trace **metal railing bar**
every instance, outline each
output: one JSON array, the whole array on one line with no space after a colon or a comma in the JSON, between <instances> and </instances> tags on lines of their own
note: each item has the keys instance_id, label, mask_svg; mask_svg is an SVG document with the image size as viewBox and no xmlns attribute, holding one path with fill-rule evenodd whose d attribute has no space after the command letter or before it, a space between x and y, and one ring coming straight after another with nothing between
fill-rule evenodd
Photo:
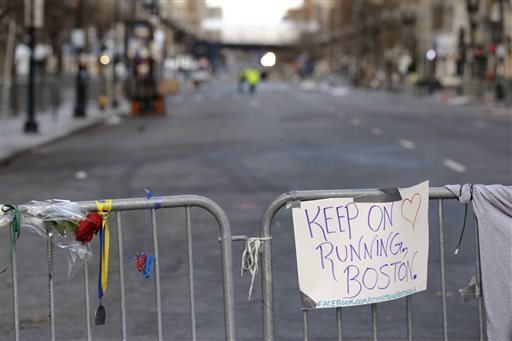
<instances>
[{"instance_id":1,"label":"metal railing bar","mask_svg":"<svg viewBox=\"0 0 512 341\"><path fill-rule=\"evenodd\" d=\"M50 325L50 339L53 341L55 340L55 313L54 308L55 304L54 299L54 290L53 269L54 253L53 238L50 232L47 239L47 246L48 268L48 279L49 301L49 309L48 314Z\"/></svg>"},{"instance_id":2,"label":"metal railing bar","mask_svg":"<svg viewBox=\"0 0 512 341\"><path fill-rule=\"evenodd\" d=\"M191 325L192 333L192 340L197 341L196 320L195 304L194 285L194 278L193 255L193 243L192 239L191 218L191 209L188 205L186 208L186 221L187 229L188 251L188 255L189 277L189 284L190 306Z\"/></svg>"},{"instance_id":3,"label":"metal railing bar","mask_svg":"<svg viewBox=\"0 0 512 341\"><path fill-rule=\"evenodd\" d=\"M482 341L484 340L484 326L482 293L481 272L481 264L479 242L479 231L478 222L476 216L474 216L474 237L475 245L476 267L476 272L477 284L480 289L480 296L477 300L478 319L479 325L479 340Z\"/></svg>"},{"instance_id":4,"label":"metal railing bar","mask_svg":"<svg viewBox=\"0 0 512 341\"><path fill-rule=\"evenodd\" d=\"M309 337L308 318L308 310L305 310L304 308L303 313L303 337L304 341L308 341Z\"/></svg>"},{"instance_id":5,"label":"metal railing bar","mask_svg":"<svg viewBox=\"0 0 512 341\"><path fill-rule=\"evenodd\" d=\"M340 307L336 308L336 313L337 331L337 341L342 341L342 308L338 308Z\"/></svg>"},{"instance_id":6,"label":"metal railing bar","mask_svg":"<svg viewBox=\"0 0 512 341\"><path fill-rule=\"evenodd\" d=\"M219 205L211 200L203 197L195 197L190 204L207 210L214 216L219 226L220 231L221 245L222 273L224 280L223 290L224 304L225 338L230 341L235 340L236 338L235 315L234 296L233 273L232 269L233 261L232 251L231 232L230 224L225 213Z\"/></svg>"},{"instance_id":7,"label":"metal railing bar","mask_svg":"<svg viewBox=\"0 0 512 341\"><path fill-rule=\"evenodd\" d=\"M244 235L234 235L236 236L231 236L231 241L244 241L244 242L248 240L249 238L248 236ZM219 243L221 240L220 236L218 239Z\"/></svg>"},{"instance_id":8,"label":"metal railing bar","mask_svg":"<svg viewBox=\"0 0 512 341\"><path fill-rule=\"evenodd\" d=\"M217 203L208 198L196 195L181 195L177 196L167 196L157 197L155 196L148 199L146 197L138 198L112 199L111 211L142 210L146 209L167 208L191 206L201 207L211 212L216 218L223 211ZM96 211L96 201L81 201L76 202L83 211Z\"/></svg>"},{"instance_id":9,"label":"metal railing bar","mask_svg":"<svg viewBox=\"0 0 512 341\"><path fill-rule=\"evenodd\" d=\"M383 193L377 189L359 189L355 190L351 189L343 189L341 190L316 190L294 191L293 197L298 200L314 200L332 198L340 198L357 197L369 195L378 195ZM443 187L429 187L429 199L455 199L458 197L447 189ZM292 196L288 193L284 193L277 197L276 197L269 207L270 208L276 205L280 206L278 208L282 207L284 203L291 200Z\"/></svg>"},{"instance_id":10,"label":"metal railing bar","mask_svg":"<svg viewBox=\"0 0 512 341\"><path fill-rule=\"evenodd\" d=\"M156 296L157 316L158 336L158 340L161 341L163 340L162 319L161 302L160 279L160 269L159 264L160 260L158 252L158 242L157 231L156 216L156 212L155 208L151 208L151 217L153 238L153 242L155 262L155 284Z\"/></svg>"},{"instance_id":11,"label":"metal railing bar","mask_svg":"<svg viewBox=\"0 0 512 341\"><path fill-rule=\"evenodd\" d=\"M446 341L448 340L447 309L446 297L445 266L444 243L444 228L443 205L443 199L438 199L439 235L439 253L440 257L441 285L442 314L443 328L443 340Z\"/></svg>"},{"instance_id":12,"label":"metal railing bar","mask_svg":"<svg viewBox=\"0 0 512 341\"><path fill-rule=\"evenodd\" d=\"M13 286L13 295L14 317L14 325L15 341L19 341L19 316L18 293L18 283L17 276L16 253L16 247L17 246L13 245L13 249L11 261L12 276Z\"/></svg>"},{"instance_id":13,"label":"metal railing bar","mask_svg":"<svg viewBox=\"0 0 512 341\"><path fill-rule=\"evenodd\" d=\"M302 191L294 191L293 196L289 193L284 193L275 198L266 209L262 217L260 225L260 237L263 238L262 244L261 271L262 293L263 334L263 338L267 341L274 341L273 298L273 289L271 249L271 227L273 219L277 212L291 200L313 200L331 198L337 198L356 197L366 195L378 195L382 193L376 189L362 189L358 190L348 189L344 190L324 190ZM456 199L457 196L444 187L431 187L429 190L429 199Z\"/></svg>"},{"instance_id":14,"label":"metal railing bar","mask_svg":"<svg viewBox=\"0 0 512 341\"><path fill-rule=\"evenodd\" d=\"M263 339L267 341L274 341L273 302L273 289L271 247L271 236L270 227L273 217L279 208L285 205L286 200L282 200L265 211L261 225L260 235L262 239L261 248L261 267L262 303L263 325Z\"/></svg>"},{"instance_id":15,"label":"metal railing bar","mask_svg":"<svg viewBox=\"0 0 512 341\"><path fill-rule=\"evenodd\" d=\"M178 196L171 196L153 197L149 199L145 198L112 199L112 211L123 210L136 210L158 208L164 208L190 206L196 206L204 208L210 211L215 215L217 210L218 205L210 199L201 196L193 195L182 195ZM354 197L366 195L377 195L382 193L375 189L362 189L358 190L336 190L322 191L318 190L310 191L297 191L295 196L299 200L311 200L329 198L333 198ZM430 187L429 194L430 199L457 199L456 195L443 187ZM81 201L76 203L85 211L96 211L96 201ZM278 205L280 208L285 202L290 200L290 195L286 193L277 197L270 206Z\"/></svg>"},{"instance_id":16,"label":"metal railing bar","mask_svg":"<svg viewBox=\"0 0 512 341\"><path fill-rule=\"evenodd\" d=\"M122 339L123 341L127 340L126 310L125 282L124 281L124 258L123 233L121 214L121 211L117 211L116 214L117 229L118 245L119 273L120 289L120 307L121 311L122 333Z\"/></svg>"},{"instance_id":17,"label":"metal railing bar","mask_svg":"<svg viewBox=\"0 0 512 341\"><path fill-rule=\"evenodd\" d=\"M377 341L378 340L377 329L377 305L378 304L375 303L371 304L372 325L372 329L373 341Z\"/></svg>"},{"instance_id":18,"label":"metal railing bar","mask_svg":"<svg viewBox=\"0 0 512 341\"><path fill-rule=\"evenodd\" d=\"M86 325L86 337L88 341L91 341L91 333L90 312L90 305L89 286L88 265L87 259L84 263L84 282L85 304L85 311L86 319L85 317Z\"/></svg>"},{"instance_id":19,"label":"metal railing bar","mask_svg":"<svg viewBox=\"0 0 512 341\"><path fill-rule=\"evenodd\" d=\"M406 308L407 328L407 337L408 341L412 341L412 299L411 295L407 296L406 297Z\"/></svg>"}]
</instances>

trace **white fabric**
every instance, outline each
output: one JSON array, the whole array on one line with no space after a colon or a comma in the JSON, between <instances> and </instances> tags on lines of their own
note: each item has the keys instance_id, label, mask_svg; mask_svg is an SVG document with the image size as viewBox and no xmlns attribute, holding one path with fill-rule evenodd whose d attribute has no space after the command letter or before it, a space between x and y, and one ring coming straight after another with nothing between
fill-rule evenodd
<instances>
[{"instance_id":1,"label":"white fabric","mask_svg":"<svg viewBox=\"0 0 512 341\"><path fill-rule=\"evenodd\" d=\"M463 204L471 203L478 222L479 232L479 242L482 279L482 292L485 305L488 341L499 341L512 340L512 186L492 185L462 185L448 185L447 187L450 191L459 196L459 201Z\"/></svg>"},{"instance_id":2,"label":"white fabric","mask_svg":"<svg viewBox=\"0 0 512 341\"><path fill-rule=\"evenodd\" d=\"M270 240L272 237L262 238L256 237L252 237L247 239L245 243L245 248L242 254L242 259L241 276L243 276L244 272L249 271L251 275L251 282L249 290L248 300L250 300L252 293L254 281L256 275L258 271L258 261L259 251L261 244L263 240Z\"/></svg>"}]
</instances>

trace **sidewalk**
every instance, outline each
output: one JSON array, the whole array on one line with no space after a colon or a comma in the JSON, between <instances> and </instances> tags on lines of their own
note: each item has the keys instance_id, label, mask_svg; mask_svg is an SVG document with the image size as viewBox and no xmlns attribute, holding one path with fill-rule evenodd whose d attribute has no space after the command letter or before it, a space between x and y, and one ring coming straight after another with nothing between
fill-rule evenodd
<instances>
[{"instance_id":1,"label":"sidewalk","mask_svg":"<svg viewBox=\"0 0 512 341\"><path fill-rule=\"evenodd\" d=\"M510 97L500 102L490 99L476 99L469 96L458 96L442 90L437 91L432 94L425 94L421 95L415 94L409 91L405 90L406 91L394 92L396 94L407 96L411 99L418 100L423 100L429 103L436 104L445 105L453 107L470 107L490 115L512 115L512 98ZM330 84L326 81L310 80L300 81L299 85L303 90L324 92L336 97L342 97L348 95L353 91L359 90L366 91L379 91L383 93L393 93L392 91L382 89L376 90L363 87L354 87L342 82L338 84Z\"/></svg>"},{"instance_id":2,"label":"sidewalk","mask_svg":"<svg viewBox=\"0 0 512 341\"><path fill-rule=\"evenodd\" d=\"M120 100L117 109L107 108L103 111L98 108L97 103L92 100L88 102L86 117L82 118L74 118L74 102L71 100L66 101L58 108L57 113L52 113L52 110L41 111L36 113L35 119L38 125L39 132L28 134L24 132L24 126L27 119L26 112L15 117L0 118L0 164L4 163L16 156L31 149L68 136L73 133L101 123L118 115L129 111L129 103L125 100Z\"/></svg>"}]
</instances>

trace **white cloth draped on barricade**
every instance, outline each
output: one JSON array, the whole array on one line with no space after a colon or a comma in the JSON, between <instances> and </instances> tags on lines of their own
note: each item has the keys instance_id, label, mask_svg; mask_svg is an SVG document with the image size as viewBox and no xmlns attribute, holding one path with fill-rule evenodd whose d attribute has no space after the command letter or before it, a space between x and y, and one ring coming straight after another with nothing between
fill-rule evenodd
<instances>
[{"instance_id":1,"label":"white cloth draped on barricade","mask_svg":"<svg viewBox=\"0 0 512 341\"><path fill-rule=\"evenodd\" d=\"M512 186L494 185L449 185L445 187L458 196L461 203L466 205L471 203L478 222L482 280L482 293L485 303L487 334L488 340L512 340L512 201Z\"/></svg>"}]
</instances>

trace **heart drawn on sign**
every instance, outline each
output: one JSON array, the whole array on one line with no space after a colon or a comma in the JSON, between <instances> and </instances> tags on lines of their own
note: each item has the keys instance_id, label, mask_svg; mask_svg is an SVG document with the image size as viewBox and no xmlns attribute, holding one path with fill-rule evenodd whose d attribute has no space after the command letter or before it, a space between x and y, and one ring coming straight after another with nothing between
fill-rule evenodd
<instances>
[{"instance_id":1,"label":"heart drawn on sign","mask_svg":"<svg viewBox=\"0 0 512 341\"><path fill-rule=\"evenodd\" d=\"M419 193L415 193L411 198L404 198L401 205L401 213L404 219L409 222L414 230L416 221L421 205L421 197Z\"/></svg>"}]
</instances>

